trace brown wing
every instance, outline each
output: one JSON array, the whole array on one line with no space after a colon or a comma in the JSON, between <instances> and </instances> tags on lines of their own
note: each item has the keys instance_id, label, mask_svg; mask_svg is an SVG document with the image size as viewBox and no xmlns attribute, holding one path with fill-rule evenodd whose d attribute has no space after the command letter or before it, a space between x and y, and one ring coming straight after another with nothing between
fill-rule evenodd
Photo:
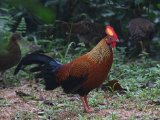
<instances>
[{"instance_id":1,"label":"brown wing","mask_svg":"<svg viewBox=\"0 0 160 120\"><path fill-rule=\"evenodd\" d=\"M88 76L89 63L84 61L77 61L77 59L75 63L75 61L65 65L60 69L57 75L58 75L58 79L61 83L61 85L65 93L75 93L77 89L78 90L81 87L83 83L87 80Z\"/></svg>"}]
</instances>

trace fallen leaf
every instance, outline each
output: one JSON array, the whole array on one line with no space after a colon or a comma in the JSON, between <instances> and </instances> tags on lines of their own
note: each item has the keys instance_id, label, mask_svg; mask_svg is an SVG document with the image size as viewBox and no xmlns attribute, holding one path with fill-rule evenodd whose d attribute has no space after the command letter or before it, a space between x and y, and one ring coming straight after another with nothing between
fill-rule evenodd
<instances>
[{"instance_id":1,"label":"fallen leaf","mask_svg":"<svg viewBox=\"0 0 160 120\"><path fill-rule=\"evenodd\" d=\"M122 88L120 84L119 85L118 80L113 80L109 81L107 82L109 83L102 85L101 89L102 87L102 90L107 91L105 90L113 91L111 92L116 91L123 93L123 92L127 90L123 88Z\"/></svg>"}]
</instances>

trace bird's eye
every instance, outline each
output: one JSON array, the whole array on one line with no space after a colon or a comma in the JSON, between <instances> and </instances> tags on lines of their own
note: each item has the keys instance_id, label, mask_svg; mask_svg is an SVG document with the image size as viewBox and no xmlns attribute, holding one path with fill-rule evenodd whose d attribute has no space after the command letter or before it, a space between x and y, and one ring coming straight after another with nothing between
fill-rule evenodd
<instances>
[{"instance_id":1,"label":"bird's eye","mask_svg":"<svg viewBox=\"0 0 160 120\"><path fill-rule=\"evenodd\" d=\"M110 42L112 39L112 37L110 35L109 38Z\"/></svg>"}]
</instances>

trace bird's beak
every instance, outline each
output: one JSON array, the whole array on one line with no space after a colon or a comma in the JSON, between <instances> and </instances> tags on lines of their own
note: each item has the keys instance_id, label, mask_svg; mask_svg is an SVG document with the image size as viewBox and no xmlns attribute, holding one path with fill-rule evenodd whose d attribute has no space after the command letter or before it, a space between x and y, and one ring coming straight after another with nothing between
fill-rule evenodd
<instances>
[{"instance_id":1,"label":"bird's beak","mask_svg":"<svg viewBox=\"0 0 160 120\"><path fill-rule=\"evenodd\" d=\"M118 39L116 39L116 42L120 42L120 40Z\"/></svg>"},{"instance_id":2,"label":"bird's beak","mask_svg":"<svg viewBox=\"0 0 160 120\"><path fill-rule=\"evenodd\" d=\"M113 42L118 43L120 42L119 39L114 39Z\"/></svg>"}]
</instances>

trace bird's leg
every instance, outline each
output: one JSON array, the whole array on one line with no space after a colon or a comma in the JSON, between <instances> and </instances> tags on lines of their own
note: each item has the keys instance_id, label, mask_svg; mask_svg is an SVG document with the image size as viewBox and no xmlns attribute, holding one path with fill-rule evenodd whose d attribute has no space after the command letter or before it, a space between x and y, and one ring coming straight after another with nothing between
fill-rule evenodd
<instances>
[{"instance_id":1,"label":"bird's leg","mask_svg":"<svg viewBox=\"0 0 160 120\"><path fill-rule=\"evenodd\" d=\"M147 53L143 42L141 41L140 40L141 50L141 54L145 56L148 56L149 53Z\"/></svg>"},{"instance_id":2,"label":"bird's leg","mask_svg":"<svg viewBox=\"0 0 160 120\"><path fill-rule=\"evenodd\" d=\"M1 72L1 76L2 86L5 87L6 87L6 81L4 80L6 80L5 76L4 71Z\"/></svg>"},{"instance_id":3,"label":"bird's leg","mask_svg":"<svg viewBox=\"0 0 160 120\"><path fill-rule=\"evenodd\" d=\"M140 41L141 51L143 53L145 51L144 46L142 41Z\"/></svg>"},{"instance_id":4,"label":"bird's leg","mask_svg":"<svg viewBox=\"0 0 160 120\"><path fill-rule=\"evenodd\" d=\"M85 112L89 112L87 113L92 112L95 110L93 108L89 107L87 97L87 95L79 97L81 98L82 102Z\"/></svg>"}]
</instances>

